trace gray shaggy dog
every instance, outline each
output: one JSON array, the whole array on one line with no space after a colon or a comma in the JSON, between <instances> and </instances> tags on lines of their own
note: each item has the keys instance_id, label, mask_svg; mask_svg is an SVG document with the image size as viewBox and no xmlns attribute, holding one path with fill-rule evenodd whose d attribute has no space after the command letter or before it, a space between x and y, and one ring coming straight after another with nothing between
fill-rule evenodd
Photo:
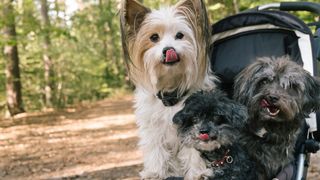
<instances>
[{"instance_id":1,"label":"gray shaggy dog","mask_svg":"<svg viewBox=\"0 0 320 180\"><path fill-rule=\"evenodd\" d=\"M319 108L320 98L320 84L319 79L312 77L309 73L296 63L292 62L288 56L276 58L261 58L243 70L235 79L234 92L234 99L247 106L249 115L248 126L246 129L245 135L241 137L241 142L246 147L249 154L256 162L259 175L259 179L273 179L286 165L294 160L293 154L295 143L303 122L310 112L314 111Z\"/></svg>"},{"instance_id":2,"label":"gray shaggy dog","mask_svg":"<svg viewBox=\"0 0 320 180\"><path fill-rule=\"evenodd\" d=\"M174 116L173 121L178 128L178 134L184 146L192 147L199 151L203 160L206 164L207 168L202 174L202 178L208 179L231 180L256 180L256 172L251 170L255 167L253 161L249 159L248 155L238 143L238 137L247 120L248 116L246 107L234 101L227 98L225 94L220 91L216 90L213 92L209 92L201 91L194 94L185 101L185 107Z\"/></svg>"}]
</instances>

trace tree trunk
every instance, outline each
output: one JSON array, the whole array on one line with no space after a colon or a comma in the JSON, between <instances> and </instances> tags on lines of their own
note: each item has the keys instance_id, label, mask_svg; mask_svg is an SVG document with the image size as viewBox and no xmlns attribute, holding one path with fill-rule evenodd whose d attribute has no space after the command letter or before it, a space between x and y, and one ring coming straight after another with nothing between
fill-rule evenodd
<instances>
[{"instance_id":1,"label":"tree trunk","mask_svg":"<svg viewBox=\"0 0 320 180\"><path fill-rule=\"evenodd\" d=\"M42 18L43 38L43 55L44 71L45 89L44 87L45 105L47 107L52 107L52 105L54 98L54 90L55 84L54 77L54 73L52 60L49 54L50 49L51 45L50 34L50 22L48 14L48 11L47 0L41 0L41 14Z\"/></svg>"},{"instance_id":2,"label":"tree trunk","mask_svg":"<svg viewBox=\"0 0 320 180\"><path fill-rule=\"evenodd\" d=\"M15 18L11 0L5 0L3 3L3 12L2 12L4 23L3 32L4 42L5 40L4 47L4 58L6 62L6 68L5 72L6 76L6 101L9 112L11 116L24 112L25 112L23 106L21 88L22 88L21 84L19 64L19 60L17 44L15 25Z\"/></svg>"},{"instance_id":3,"label":"tree trunk","mask_svg":"<svg viewBox=\"0 0 320 180\"><path fill-rule=\"evenodd\" d=\"M239 7L238 0L234 0L232 1L234 14L238 14L239 12Z\"/></svg>"},{"instance_id":4,"label":"tree trunk","mask_svg":"<svg viewBox=\"0 0 320 180\"><path fill-rule=\"evenodd\" d=\"M105 29L105 18L104 16L106 15L104 11L105 11L103 2L101 1L103 0L99 0L99 9L100 17L101 19L97 25L99 36L101 40L103 45L102 54L106 63L109 59L108 58L108 48L107 33Z\"/></svg>"}]
</instances>

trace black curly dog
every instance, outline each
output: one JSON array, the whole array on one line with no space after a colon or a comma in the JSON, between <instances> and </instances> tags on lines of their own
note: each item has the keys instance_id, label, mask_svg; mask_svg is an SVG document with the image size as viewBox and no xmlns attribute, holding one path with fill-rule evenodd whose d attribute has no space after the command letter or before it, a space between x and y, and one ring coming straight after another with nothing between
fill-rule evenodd
<instances>
[{"instance_id":1,"label":"black curly dog","mask_svg":"<svg viewBox=\"0 0 320 180\"><path fill-rule=\"evenodd\" d=\"M251 158L257 163L257 167L259 179L264 179L268 180L273 178L288 164L294 160L293 154L296 141L303 122L310 112L314 111L320 107L320 81L311 75L299 65L290 60L288 56L274 58L261 58L243 70L237 77L235 81L234 92L234 99L247 106L249 115L248 124L245 132L240 141L247 150Z\"/></svg>"},{"instance_id":2,"label":"black curly dog","mask_svg":"<svg viewBox=\"0 0 320 180\"><path fill-rule=\"evenodd\" d=\"M184 108L175 115L173 119L174 124L178 126L178 135L184 146L193 147L200 152L202 157L206 164L208 169L201 176L206 179L231 180L256 180L255 165L250 159L248 155L240 145L239 146L238 138L247 120L248 115L246 107L232 100L228 99L224 93L218 90L211 92L207 92L203 91L195 93L186 100Z\"/></svg>"}]
</instances>

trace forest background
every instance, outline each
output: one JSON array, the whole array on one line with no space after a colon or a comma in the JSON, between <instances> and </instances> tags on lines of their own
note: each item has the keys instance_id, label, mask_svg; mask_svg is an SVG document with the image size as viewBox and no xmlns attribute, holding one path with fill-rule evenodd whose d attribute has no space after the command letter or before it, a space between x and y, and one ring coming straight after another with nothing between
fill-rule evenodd
<instances>
[{"instance_id":1,"label":"forest background","mask_svg":"<svg viewBox=\"0 0 320 180\"><path fill-rule=\"evenodd\" d=\"M132 92L133 88L128 79L123 59L121 46L118 11L120 0L1 0L0 5L0 112L0 117L8 116L26 112L63 108L73 105L94 101L113 96L121 96ZM276 1L268 0L205 0L206 2L211 23L246 9ZM174 3L178 0L139 0L149 7L156 8L162 5ZM307 12L294 13L305 22L312 22L316 20L316 16ZM307 0L312 3L318 0Z\"/></svg>"}]
</instances>

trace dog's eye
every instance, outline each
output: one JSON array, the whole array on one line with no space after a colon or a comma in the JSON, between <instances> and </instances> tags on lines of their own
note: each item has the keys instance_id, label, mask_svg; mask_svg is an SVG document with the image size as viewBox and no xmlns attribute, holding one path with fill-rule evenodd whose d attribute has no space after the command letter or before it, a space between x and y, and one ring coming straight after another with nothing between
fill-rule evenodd
<instances>
[{"instance_id":1,"label":"dog's eye","mask_svg":"<svg viewBox=\"0 0 320 180\"><path fill-rule=\"evenodd\" d=\"M290 84L290 89L289 89L291 93L300 93L300 90L299 85L295 84Z\"/></svg>"},{"instance_id":2,"label":"dog's eye","mask_svg":"<svg viewBox=\"0 0 320 180\"><path fill-rule=\"evenodd\" d=\"M160 38L158 34L153 34L150 36L150 40L155 43L159 41Z\"/></svg>"},{"instance_id":3,"label":"dog's eye","mask_svg":"<svg viewBox=\"0 0 320 180\"><path fill-rule=\"evenodd\" d=\"M267 78L263 78L263 79L259 81L259 85L264 85L269 83L270 81L271 80Z\"/></svg>"},{"instance_id":4,"label":"dog's eye","mask_svg":"<svg viewBox=\"0 0 320 180\"><path fill-rule=\"evenodd\" d=\"M191 119L191 123L194 124L198 122L198 118L194 117L192 118Z\"/></svg>"},{"instance_id":5,"label":"dog's eye","mask_svg":"<svg viewBox=\"0 0 320 180\"><path fill-rule=\"evenodd\" d=\"M296 91L299 91L299 86L296 84L290 84L290 88Z\"/></svg>"},{"instance_id":6,"label":"dog's eye","mask_svg":"<svg viewBox=\"0 0 320 180\"><path fill-rule=\"evenodd\" d=\"M223 116L216 116L212 119L213 123L217 126L221 126L220 125L225 123L226 120L225 120Z\"/></svg>"},{"instance_id":7,"label":"dog's eye","mask_svg":"<svg viewBox=\"0 0 320 180\"><path fill-rule=\"evenodd\" d=\"M184 34L180 32L178 32L175 37L177 39L182 39L184 36Z\"/></svg>"},{"instance_id":8,"label":"dog's eye","mask_svg":"<svg viewBox=\"0 0 320 180\"><path fill-rule=\"evenodd\" d=\"M224 123L225 121L226 120L222 117L218 117L213 121L215 121L215 125L219 125L218 126Z\"/></svg>"}]
</instances>

